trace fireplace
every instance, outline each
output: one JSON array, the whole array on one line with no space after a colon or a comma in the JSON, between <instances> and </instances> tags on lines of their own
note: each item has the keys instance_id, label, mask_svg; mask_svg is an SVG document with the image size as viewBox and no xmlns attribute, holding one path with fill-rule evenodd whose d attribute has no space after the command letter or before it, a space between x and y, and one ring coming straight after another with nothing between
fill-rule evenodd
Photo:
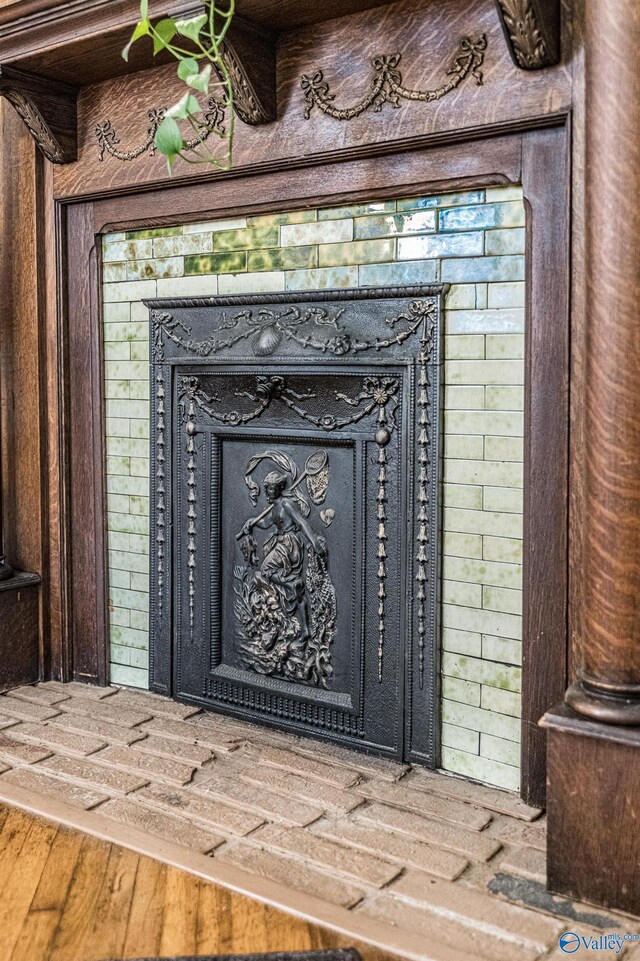
<instances>
[{"instance_id":1,"label":"fireplace","mask_svg":"<svg viewBox=\"0 0 640 961\"><path fill-rule=\"evenodd\" d=\"M437 761L439 517L443 285L149 301L152 336L151 393L152 422L150 675L152 689L183 701L301 734L330 739L368 751L433 765Z\"/></svg>"}]
</instances>

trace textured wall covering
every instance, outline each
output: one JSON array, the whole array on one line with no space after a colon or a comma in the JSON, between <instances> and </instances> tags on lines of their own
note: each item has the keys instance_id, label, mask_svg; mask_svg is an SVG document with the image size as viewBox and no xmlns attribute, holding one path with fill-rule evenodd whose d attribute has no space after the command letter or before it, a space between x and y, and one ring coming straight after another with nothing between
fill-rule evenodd
<instances>
[{"instance_id":1,"label":"textured wall covering","mask_svg":"<svg viewBox=\"0 0 640 961\"><path fill-rule=\"evenodd\" d=\"M148 647L148 522L149 454L148 385L149 329L142 297L240 293L443 281L452 283L446 310L443 646L443 768L515 790L518 786L521 661L522 451L524 360L524 210L520 189L493 188L469 193L192 225L104 237L103 271L112 681L142 687L147 685Z\"/></svg>"}]
</instances>

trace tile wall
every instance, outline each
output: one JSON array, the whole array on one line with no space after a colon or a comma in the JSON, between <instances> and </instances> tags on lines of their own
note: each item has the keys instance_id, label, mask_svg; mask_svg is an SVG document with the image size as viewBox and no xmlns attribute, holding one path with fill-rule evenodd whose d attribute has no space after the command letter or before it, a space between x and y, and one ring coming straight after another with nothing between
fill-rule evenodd
<instances>
[{"instance_id":1,"label":"tile wall","mask_svg":"<svg viewBox=\"0 0 640 961\"><path fill-rule=\"evenodd\" d=\"M141 302L144 297L225 294L436 282L452 283L446 309L444 542L443 583L443 768L516 791L519 783L519 722L520 710L524 335L524 208L520 189L507 187L432 197L246 218L105 236L103 250L103 283L112 682L144 688L148 682L149 456L149 316Z\"/></svg>"}]
</instances>

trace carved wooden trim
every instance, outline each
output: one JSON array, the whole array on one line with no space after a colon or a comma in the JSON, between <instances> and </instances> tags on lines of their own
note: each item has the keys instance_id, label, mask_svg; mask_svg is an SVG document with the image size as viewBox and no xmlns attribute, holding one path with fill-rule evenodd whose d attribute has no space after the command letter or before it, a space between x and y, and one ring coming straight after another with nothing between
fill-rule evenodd
<instances>
[{"instance_id":1,"label":"carved wooden trim","mask_svg":"<svg viewBox=\"0 0 640 961\"><path fill-rule=\"evenodd\" d=\"M517 66L526 70L536 70L556 64L560 58L560 6L558 0L495 0L512 57Z\"/></svg>"},{"instance_id":2,"label":"carved wooden trim","mask_svg":"<svg viewBox=\"0 0 640 961\"><path fill-rule=\"evenodd\" d=\"M404 86L399 68L401 57L399 53L374 57L373 62L374 73L369 85L371 91L350 107L340 108L333 105L334 97L321 69L310 75L303 75L301 83L306 103L304 115L307 121L315 105L324 113L338 120L351 120L372 108L378 113L386 102L397 108L401 99L426 103L435 102L454 90L471 74L479 87L483 84L482 66L487 46L486 35L474 39L466 37L461 40L453 58L453 66L446 72L449 78L436 88L424 91L409 89Z\"/></svg>"},{"instance_id":3,"label":"carved wooden trim","mask_svg":"<svg viewBox=\"0 0 640 961\"><path fill-rule=\"evenodd\" d=\"M121 142L111 121L107 119L97 124L95 128L96 141L99 147L99 162L103 162L105 158L105 153L123 162L127 162L135 160L146 153L153 157L156 153L155 137L165 115L165 108L153 108L147 113L149 124L146 139L135 147L128 150L121 150L118 146ZM225 102L209 96L202 121L199 128L199 136L186 142L185 150L192 150L202 143L206 142L213 132L224 135L225 129Z\"/></svg>"},{"instance_id":4,"label":"carved wooden trim","mask_svg":"<svg viewBox=\"0 0 640 961\"><path fill-rule=\"evenodd\" d=\"M277 116L276 73L276 35L262 29L258 29L253 25L235 17L230 33L230 39L225 40L223 50L224 59L231 78L234 97L234 108L237 115L245 124L258 125L275 121Z\"/></svg>"},{"instance_id":5,"label":"carved wooden trim","mask_svg":"<svg viewBox=\"0 0 640 961\"><path fill-rule=\"evenodd\" d=\"M0 64L0 96L4 96L15 108L43 153L51 162L59 164L69 163L77 160L77 90L64 84L55 82Z\"/></svg>"}]
</instances>

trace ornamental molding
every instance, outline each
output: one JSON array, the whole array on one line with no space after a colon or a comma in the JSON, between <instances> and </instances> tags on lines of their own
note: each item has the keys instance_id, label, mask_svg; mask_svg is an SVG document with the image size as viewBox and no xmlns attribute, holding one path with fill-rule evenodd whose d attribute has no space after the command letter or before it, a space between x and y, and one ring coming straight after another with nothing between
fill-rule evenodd
<instances>
[{"instance_id":1,"label":"ornamental molding","mask_svg":"<svg viewBox=\"0 0 640 961\"><path fill-rule=\"evenodd\" d=\"M292 304L278 311L263 307L255 311L248 307L229 315L223 312L221 322L205 339L199 341L191 338L191 327L167 311L151 310L154 362L164 362L166 340L170 341L183 352L204 358L229 350L241 342L249 340L254 356L265 357L274 354L284 341L292 341L305 350L337 356L355 355L367 351L378 351L401 345L419 329L425 318L435 316L436 306L432 300L411 300L406 310L384 321L390 329L389 336L363 340L339 324L345 308L332 309L324 307ZM397 324L401 329L394 333Z\"/></svg>"},{"instance_id":2,"label":"ornamental molding","mask_svg":"<svg viewBox=\"0 0 640 961\"><path fill-rule=\"evenodd\" d=\"M180 399L188 399L190 412L188 421L190 436L198 432L195 419L196 408L218 423L234 427L243 426L257 419L269 408L273 401L279 401L303 420L324 431L331 432L353 426L363 420L375 411L379 411L378 424L374 438L379 446L386 447L391 438L391 432L396 426L395 414L398 404L399 382L397 378L364 376L359 393L351 397L342 392L335 391L335 401L346 404L355 409L354 413L343 416L332 413L315 414L300 403L318 397L314 392L298 392L289 385L285 377L276 375L269 376L257 375L254 391L236 390L234 396L248 399L257 406L246 412L231 410L224 411L214 406L221 400L216 393L209 394L203 389L199 378L195 376L182 377L180 384Z\"/></svg>"},{"instance_id":3,"label":"ornamental molding","mask_svg":"<svg viewBox=\"0 0 640 961\"><path fill-rule=\"evenodd\" d=\"M62 83L47 80L12 67L0 65L0 94L15 108L41 151L47 159L56 164L70 163L77 159L77 120L76 116L77 90Z\"/></svg>"},{"instance_id":4,"label":"ornamental molding","mask_svg":"<svg viewBox=\"0 0 640 961\"><path fill-rule=\"evenodd\" d=\"M401 53L377 56L372 61L374 71L370 84L370 92L348 108L334 106L335 95L330 92L329 83L325 81L323 71L319 69L310 74L303 75L301 82L306 104L304 117L308 120L314 107L318 107L322 112L336 120L351 120L372 108L376 112L380 112L385 104L389 103L395 108L399 108L402 100L426 103L438 101L454 90L470 75L474 77L478 87L483 85L482 67L487 47L487 39L484 34L476 39L466 37L462 39L454 55L452 65L447 72L447 78L439 87L424 91L405 88L399 66Z\"/></svg>"},{"instance_id":5,"label":"ornamental molding","mask_svg":"<svg viewBox=\"0 0 640 961\"><path fill-rule=\"evenodd\" d=\"M114 158L123 162L133 161L146 153L153 157L156 153L155 136L165 116L165 108L155 108L148 111L147 115L149 124L145 141L132 149L126 151L120 150L118 146L121 142L111 121L107 119L97 124L95 128L96 140L100 150L98 161L103 162L107 153ZM226 106L223 101L214 97L210 97L207 102L207 108L204 114L203 123L199 125L199 136L186 142L186 149L190 150L207 141L211 134L215 132L221 135L225 134L225 118Z\"/></svg>"},{"instance_id":6,"label":"ornamental molding","mask_svg":"<svg viewBox=\"0 0 640 961\"><path fill-rule=\"evenodd\" d=\"M560 12L557 0L496 0L499 14L512 57L517 66L525 70L538 70L558 63L560 56Z\"/></svg>"}]
</instances>

